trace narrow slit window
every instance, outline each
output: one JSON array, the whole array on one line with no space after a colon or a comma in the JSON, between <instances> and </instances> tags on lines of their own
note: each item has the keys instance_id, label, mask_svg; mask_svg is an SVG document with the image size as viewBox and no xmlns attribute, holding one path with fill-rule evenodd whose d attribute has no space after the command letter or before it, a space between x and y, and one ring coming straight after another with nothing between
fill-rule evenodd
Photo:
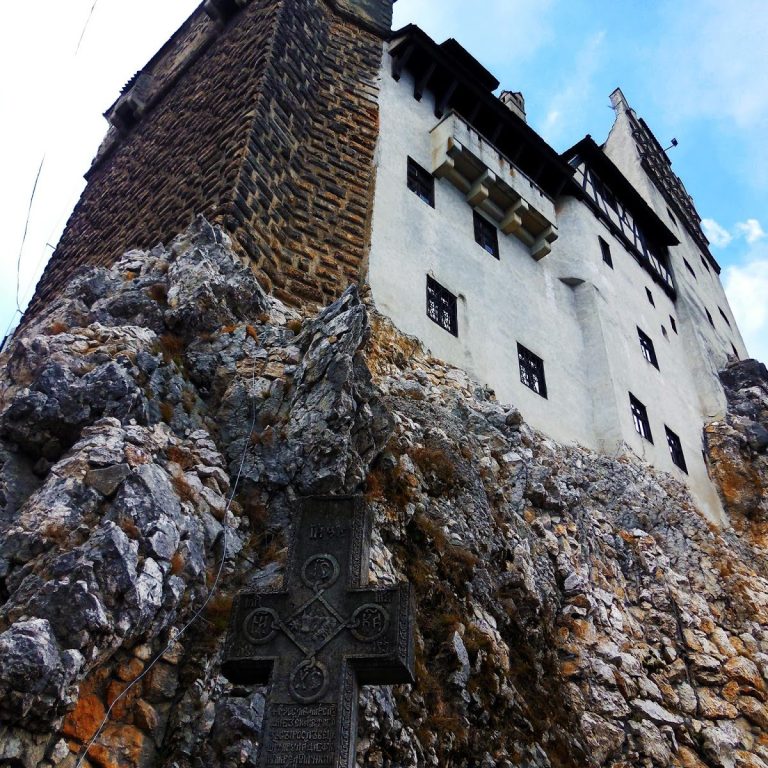
<instances>
[{"instance_id":1,"label":"narrow slit window","mask_svg":"<svg viewBox=\"0 0 768 768\"><path fill-rule=\"evenodd\" d=\"M678 333L677 328L676 322L674 317L670 315L669 317L672 330L677 334Z\"/></svg>"},{"instance_id":2,"label":"narrow slit window","mask_svg":"<svg viewBox=\"0 0 768 768\"><path fill-rule=\"evenodd\" d=\"M731 325L731 324L728 319L722 308L718 307L719 312L725 322L730 329Z\"/></svg>"},{"instance_id":3,"label":"narrow slit window","mask_svg":"<svg viewBox=\"0 0 768 768\"><path fill-rule=\"evenodd\" d=\"M653 295L650 290L651 289L645 288L647 297L649 302L652 306L655 306L655 302L653 296Z\"/></svg>"},{"instance_id":4,"label":"narrow slit window","mask_svg":"<svg viewBox=\"0 0 768 768\"><path fill-rule=\"evenodd\" d=\"M737 358L735 359L739 359L739 355L737 350L734 344L732 342L731 344L733 355Z\"/></svg>"},{"instance_id":5,"label":"narrow slit window","mask_svg":"<svg viewBox=\"0 0 768 768\"><path fill-rule=\"evenodd\" d=\"M602 260L606 264L611 268L613 268L613 263L609 244L600 236L598 237L601 250Z\"/></svg>"},{"instance_id":6,"label":"narrow slit window","mask_svg":"<svg viewBox=\"0 0 768 768\"><path fill-rule=\"evenodd\" d=\"M653 444L652 435L646 409L644 405L631 393L629 393L630 406L633 420L636 431L644 438Z\"/></svg>"},{"instance_id":7,"label":"narrow slit window","mask_svg":"<svg viewBox=\"0 0 768 768\"><path fill-rule=\"evenodd\" d=\"M426 203L435 208L434 182L434 177L425 169L415 162L412 158L408 157L407 172L407 186L412 191Z\"/></svg>"},{"instance_id":8,"label":"narrow slit window","mask_svg":"<svg viewBox=\"0 0 768 768\"><path fill-rule=\"evenodd\" d=\"M692 276L696 279L696 274L689 262L684 258L683 260L685 265L685 266Z\"/></svg>"},{"instance_id":9,"label":"narrow slit window","mask_svg":"<svg viewBox=\"0 0 768 768\"><path fill-rule=\"evenodd\" d=\"M499 259L499 253L498 232L496 226L480 215L477 211L473 211L474 229L474 233L476 242L483 247L486 251L497 259Z\"/></svg>"},{"instance_id":10,"label":"narrow slit window","mask_svg":"<svg viewBox=\"0 0 768 768\"><path fill-rule=\"evenodd\" d=\"M520 379L523 384L531 389L542 397L547 398L547 391L544 370L543 360L525 347L518 343L518 353L520 372Z\"/></svg>"},{"instance_id":11,"label":"narrow slit window","mask_svg":"<svg viewBox=\"0 0 768 768\"><path fill-rule=\"evenodd\" d=\"M665 424L665 429L667 441L673 463L680 469L687 474L687 467L680 439L677 434L672 431Z\"/></svg>"},{"instance_id":12,"label":"narrow slit window","mask_svg":"<svg viewBox=\"0 0 768 768\"><path fill-rule=\"evenodd\" d=\"M675 217L669 207L667 207L667 212L669 217L673 224L677 225L677 222Z\"/></svg>"},{"instance_id":13,"label":"narrow slit window","mask_svg":"<svg viewBox=\"0 0 768 768\"><path fill-rule=\"evenodd\" d=\"M710 325L714 327L714 324L713 319L708 309L705 308L705 311L707 319Z\"/></svg>"},{"instance_id":14,"label":"narrow slit window","mask_svg":"<svg viewBox=\"0 0 768 768\"><path fill-rule=\"evenodd\" d=\"M711 272L711 269L709 265L703 256L700 255L700 260L707 272Z\"/></svg>"},{"instance_id":15,"label":"narrow slit window","mask_svg":"<svg viewBox=\"0 0 768 768\"><path fill-rule=\"evenodd\" d=\"M646 334L637 326L637 330L642 353L646 360L658 369L659 367L653 343L650 337Z\"/></svg>"},{"instance_id":16,"label":"narrow slit window","mask_svg":"<svg viewBox=\"0 0 768 768\"><path fill-rule=\"evenodd\" d=\"M457 297L429 276L427 276L426 301L426 313L431 320L453 335L458 337L457 308Z\"/></svg>"}]
</instances>

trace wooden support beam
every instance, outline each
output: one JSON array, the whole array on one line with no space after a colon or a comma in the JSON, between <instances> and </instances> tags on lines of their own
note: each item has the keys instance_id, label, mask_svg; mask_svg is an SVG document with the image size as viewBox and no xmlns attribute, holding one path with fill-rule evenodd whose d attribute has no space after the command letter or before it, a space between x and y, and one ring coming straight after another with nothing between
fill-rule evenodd
<instances>
[{"instance_id":1,"label":"wooden support beam","mask_svg":"<svg viewBox=\"0 0 768 768\"><path fill-rule=\"evenodd\" d=\"M417 101L421 100L424 91L437 66L436 62L432 61L424 73L414 84L414 97Z\"/></svg>"},{"instance_id":2,"label":"wooden support beam","mask_svg":"<svg viewBox=\"0 0 768 768\"><path fill-rule=\"evenodd\" d=\"M435 117L442 118L449 103L458 86L458 80L453 80L441 97L438 99L436 95Z\"/></svg>"},{"instance_id":3,"label":"wooden support beam","mask_svg":"<svg viewBox=\"0 0 768 768\"><path fill-rule=\"evenodd\" d=\"M395 81L399 81L404 67L408 62L415 49L415 45L409 44L402 54L392 57L392 76Z\"/></svg>"}]
</instances>

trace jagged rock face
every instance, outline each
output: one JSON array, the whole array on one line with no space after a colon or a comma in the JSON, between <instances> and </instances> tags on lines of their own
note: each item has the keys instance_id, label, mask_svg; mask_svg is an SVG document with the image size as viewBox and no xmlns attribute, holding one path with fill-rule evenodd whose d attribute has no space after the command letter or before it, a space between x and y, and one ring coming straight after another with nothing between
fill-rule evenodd
<instances>
[{"instance_id":1,"label":"jagged rock face","mask_svg":"<svg viewBox=\"0 0 768 768\"><path fill-rule=\"evenodd\" d=\"M763 364L753 360L733 362L719 375L728 396L728 408L725 420L707 425L706 436L713 477L718 485L725 508L733 517L762 522L768 521L768 372Z\"/></svg>"},{"instance_id":2,"label":"jagged rock face","mask_svg":"<svg viewBox=\"0 0 768 768\"><path fill-rule=\"evenodd\" d=\"M375 513L371 579L382 584L408 578L416 591L417 685L364 688L360 698L359 768L536 766L669 766L735 768L768 766L768 571L759 513L724 531L708 524L675 480L628 457L610 458L548 441L461 372L441 364L383 321L352 288L315 317L303 319L266 295L234 257L223 234L200 221L168 248L129 254L113 268L79 273L58 304L26 326L9 348L0 419L0 766L75 766L90 738L105 723L83 766L256 766L265 690L231 685L218 673L231 596L239 589L278 585L294 499L303 494L363 492ZM764 372L746 363L723 374L731 405L726 430L709 429L714 475L726 454L761 478L765 451L757 426L766 422Z\"/></svg>"}]
</instances>

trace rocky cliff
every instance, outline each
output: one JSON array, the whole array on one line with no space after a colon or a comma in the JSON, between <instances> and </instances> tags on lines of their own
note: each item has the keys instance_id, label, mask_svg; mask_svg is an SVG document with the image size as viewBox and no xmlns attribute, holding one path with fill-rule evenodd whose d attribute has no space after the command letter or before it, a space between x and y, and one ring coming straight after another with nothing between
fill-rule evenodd
<instances>
[{"instance_id":1,"label":"rocky cliff","mask_svg":"<svg viewBox=\"0 0 768 768\"><path fill-rule=\"evenodd\" d=\"M293 499L306 494L363 492L376 515L371 578L379 583L410 579L417 597L417 685L370 688L361 693L358 762L361 768L428 766L482 767L659 766L762 768L768 767L768 561L765 542L768 375L753 360L733 365L722 375L731 406L727 418L706 430L712 466L733 526L715 529L693 506L683 486L631 457L612 458L552 442L526 426L517 411L396 332L353 288L314 317L303 317L264 293L218 231L201 220L169 247L129 253L113 267L80 271L56 304L30 322L4 353L0 421L0 766L175 767L256 766L264 690L229 685L219 672L222 645L232 597L241 588L279 584ZM85 758L85 747L104 724Z\"/></svg>"}]
</instances>

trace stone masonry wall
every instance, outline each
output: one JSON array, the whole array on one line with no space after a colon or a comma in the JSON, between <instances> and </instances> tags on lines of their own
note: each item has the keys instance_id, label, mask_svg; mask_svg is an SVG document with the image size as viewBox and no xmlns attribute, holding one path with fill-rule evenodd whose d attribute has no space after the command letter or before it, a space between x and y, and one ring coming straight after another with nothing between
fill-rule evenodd
<instances>
[{"instance_id":1,"label":"stone masonry wall","mask_svg":"<svg viewBox=\"0 0 768 768\"><path fill-rule=\"evenodd\" d=\"M223 225L233 237L236 250L250 257L268 286L290 303L318 302L336 295L351 281L357 280L367 240L366 233L373 181L373 156L378 126L377 79L382 44L379 36L335 15L322 0L253 0L191 65L121 144L95 169L37 289L27 317L35 316L82 265L109 265L128 247L146 248L170 239L199 213ZM169 56L180 53L171 46Z\"/></svg>"}]
</instances>

